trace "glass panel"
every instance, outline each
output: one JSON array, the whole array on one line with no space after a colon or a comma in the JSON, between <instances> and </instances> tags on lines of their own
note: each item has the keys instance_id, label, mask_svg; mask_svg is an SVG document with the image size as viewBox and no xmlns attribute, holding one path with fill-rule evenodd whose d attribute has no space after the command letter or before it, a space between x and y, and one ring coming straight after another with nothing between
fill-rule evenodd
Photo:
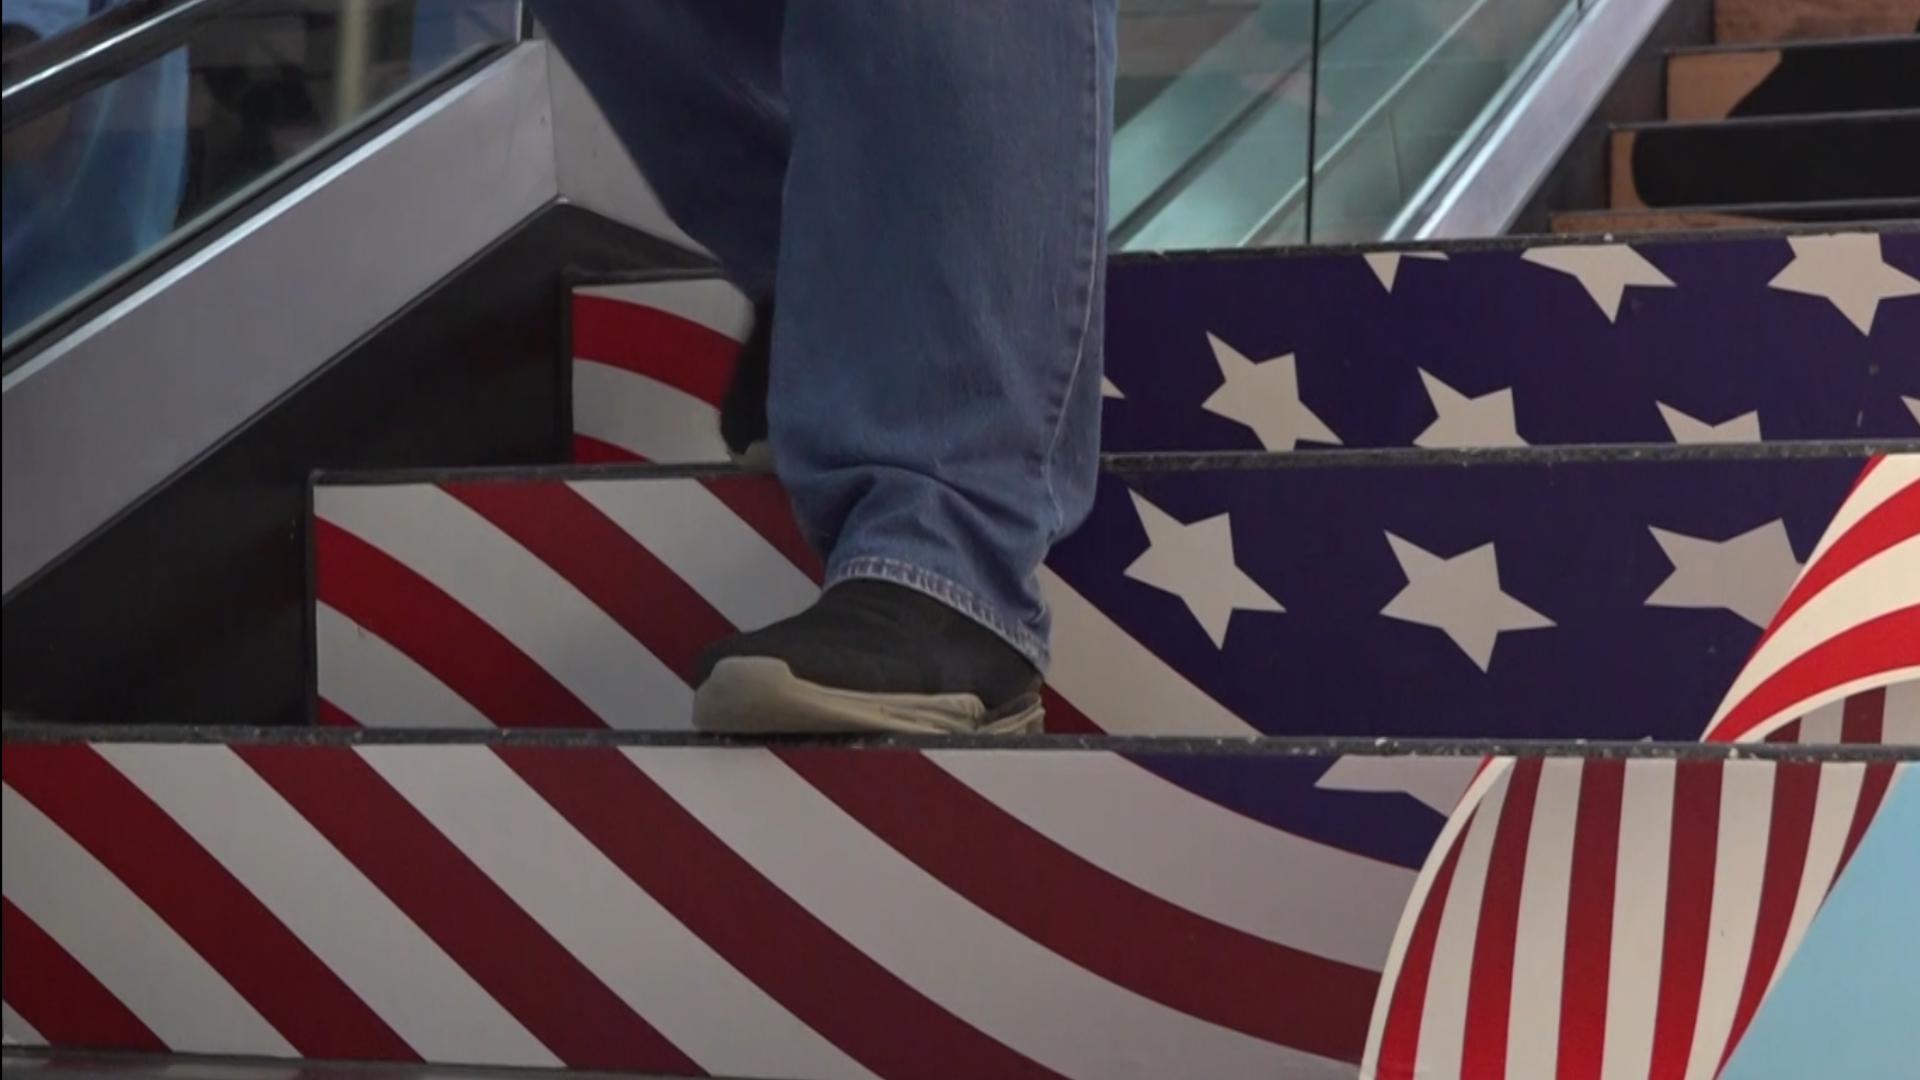
<instances>
[{"instance_id":1,"label":"glass panel","mask_svg":"<svg viewBox=\"0 0 1920 1080\"><path fill-rule=\"evenodd\" d=\"M518 0L257 0L198 27L184 46L4 134L4 300L0 313L9 346L19 331L80 296L167 241L276 178L335 135L438 72L514 39L518 25ZM3 0L9 47L58 33L82 21L103 0Z\"/></svg>"},{"instance_id":2,"label":"glass panel","mask_svg":"<svg viewBox=\"0 0 1920 1080\"><path fill-rule=\"evenodd\" d=\"M1421 200L1424 185L1500 111L1556 45L1577 14L1576 0L1369 0L1348 19L1323 19L1320 48L1315 184L1308 233L1315 243L1360 242L1388 238L1401 215ZM1281 242L1271 234L1261 242Z\"/></svg>"}]
</instances>

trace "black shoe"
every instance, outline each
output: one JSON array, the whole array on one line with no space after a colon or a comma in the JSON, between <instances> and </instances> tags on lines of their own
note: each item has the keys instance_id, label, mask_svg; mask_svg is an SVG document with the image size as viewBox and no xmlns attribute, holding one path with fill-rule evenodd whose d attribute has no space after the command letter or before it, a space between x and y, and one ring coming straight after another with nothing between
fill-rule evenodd
<instances>
[{"instance_id":1,"label":"black shoe","mask_svg":"<svg viewBox=\"0 0 1920 1080\"><path fill-rule=\"evenodd\" d=\"M694 707L694 725L702 731L734 734L823 733L1013 734L1039 732L1042 720L1039 676L1025 658L986 628L940 602L911 589L879 581L853 580L832 587L808 610L772 626L722 642L702 658Z\"/></svg>"},{"instance_id":2,"label":"black shoe","mask_svg":"<svg viewBox=\"0 0 1920 1080\"><path fill-rule=\"evenodd\" d=\"M769 390L771 341L774 309L772 301L757 305L753 330L738 355L731 383L721 405L720 424L723 441L736 463L752 469L769 470L767 398Z\"/></svg>"}]
</instances>

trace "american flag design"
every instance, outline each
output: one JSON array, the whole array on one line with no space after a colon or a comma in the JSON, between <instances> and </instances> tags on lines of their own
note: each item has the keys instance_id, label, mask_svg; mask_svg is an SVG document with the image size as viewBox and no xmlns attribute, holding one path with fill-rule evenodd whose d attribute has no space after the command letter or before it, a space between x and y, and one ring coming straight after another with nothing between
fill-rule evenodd
<instances>
[{"instance_id":1,"label":"american flag design","mask_svg":"<svg viewBox=\"0 0 1920 1080\"><path fill-rule=\"evenodd\" d=\"M1871 822L1895 777L1894 763L1791 762L1763 775L1730 771L1707 761L1670 762L1628 770L1611 761L1532 761L1498 758L1477 778L1431 851L1399 929L1373 1015L1363 1075L1382 1078L1451 1077L1712 1078L1724 1067ZM1909 456L1872 462L1841 507L1704 731L1708 742L1913 740L1920 705L1920 461Z\"/></svg>"},{"instance_id":2,"label":"american flag design","mask_svg":"<svg viewBox=\"0 0 1920 1080\"><path fill-rule=\"evenodd\" d=\"M1422 882L1416 869L1363 853L1359 842L1306 839L1170 782L1159 770L1170 759L1244 794L1281 798L1334 761L1294 749L1172 747L1145 755L1089 748L976 749L611 745L605 736L541 741L488 736L437 744L302 737L205 743L10 741L1 766L4 1018L10 1040L67 1047L577 1068L750 1077L996 1076L1349 1078L1359 1076L1375 1004L1404 904ZM1537 804L1590 803L1599 779L1570 795L1562 778L1603 775L1625 793L1622 830L1644 823L1641 792L1715 785L1735 810L1776 806L1810 788L1817 809L1795 898L1857 841L1833 816L1911 767L1887 761L1795 762L1710 755L1696 760L1523 758L1514 775L1539 775ZM1472 757L1366 757L1375 783L1453 800L1480 763ZM1729 868L1754 860L1739 814L1703 825ZM1532 851L1558 842L1541 823ZM1515 979L1536 977L1522 949ZM1789 937L1810 910L1793 905Z\"/></svg>"},{"instance_id":3,"label":"american flag design","mask_svg":"<svg viewBox=\"0 0 1920 1080\"><path fill-rule=\"evenodd\" d=\"M1103 443L1115 452L1554 445L1593 443L1714 443L1804 439L1920 437L1920 229L1884 232L1537 246L1516 239L1437 251L1333 251L1117 258L1110 269ZM576 291L572 308L576 425L588 454L610 443L661 462L725 460L702 406L717 400L752 315L744 299L717 279L593 286Z\"/></svg>"}]
</instances>

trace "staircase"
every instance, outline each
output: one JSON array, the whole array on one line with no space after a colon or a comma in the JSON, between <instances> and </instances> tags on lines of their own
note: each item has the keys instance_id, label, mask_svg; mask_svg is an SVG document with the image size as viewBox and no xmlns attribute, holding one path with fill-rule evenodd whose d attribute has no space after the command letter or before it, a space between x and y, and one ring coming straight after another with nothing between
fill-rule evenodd
<instances>
[{"instance_id":1,"label":"staircase","mask_svg":"<svg viewBox=\"0 0 1920 1080\"><path fill-rule=\"evenodd\" d=\"M756 1077L1464 1077L1745 1075L1740 1046L1795 1030L1768 996L1792 998L1842 902L1891 902L1920 845L1911 771L1920 735L1920 231L1864 232L1120 258L1111 269L1104 473L1092 517L1042 571L1057 625L1046 738L717 743L686 731L693 657L712 639L798 610L821 578L775 481L716 466L715 406L751 312L723 281L681 273L580 284L565 356L577 463L532 468L317 475L311 491L312 729L8 727L4 760L4 1019L8 1042L61 1048ZM1865 1060L1837 1046L1823 1060L1838 1077Z\"/></svg>"},{"instance_id":2,"label":"staircase","mask_svg":"<svg viewBox=\"0 0 1920 1080\"><path fill-rule=\"evenodd\" d=\"M1712 46L1671 50L1665 62L1665 115L1657 121L1619 125L1610 134L1608 207L1564 212L1552 216L1556 233L1622 233L1796 222L1867 222L1920 218L1920 162L1906 149L1920 143L1920 3L1906 0L1848 4L1831 0L1715 0Z\"/></svg>"}]
</instances>

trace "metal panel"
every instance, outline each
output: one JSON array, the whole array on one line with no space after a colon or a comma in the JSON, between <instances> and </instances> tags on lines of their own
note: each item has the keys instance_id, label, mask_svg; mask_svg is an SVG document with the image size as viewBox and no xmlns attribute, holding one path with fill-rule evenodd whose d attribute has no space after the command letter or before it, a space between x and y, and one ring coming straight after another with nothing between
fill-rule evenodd
<instances>
[{"instance_id":1,"label":"metal panel","mask_svg":"<svg viewBox=\"0 0 1920 1080\"><path fill-rule=\"evenodd\" d=\"M203 453L364 334L559 193L546 45L529 42L294 191L255 218L144 287L7 376L4 385L4 588L8 593Z\"/></svg>"}]
</instances>

